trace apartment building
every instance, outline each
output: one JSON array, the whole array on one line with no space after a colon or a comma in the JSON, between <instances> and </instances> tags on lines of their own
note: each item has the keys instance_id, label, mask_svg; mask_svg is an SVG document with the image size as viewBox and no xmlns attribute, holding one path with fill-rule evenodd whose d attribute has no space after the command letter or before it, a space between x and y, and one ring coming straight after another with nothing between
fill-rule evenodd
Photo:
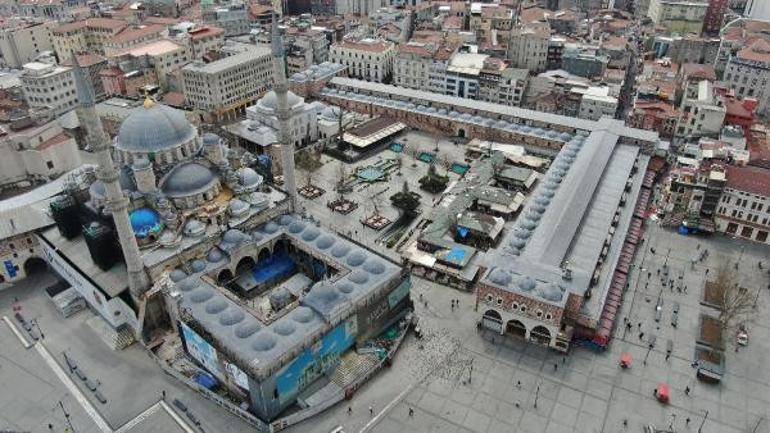
<instances>
[{"instance_id":1,"label":"apartment building","mask_svg":"<svg viewBox=\"0 0 770 433\"><path fill-rule=\"evenodd\" d=\"M614 117L617 110L618 102L617 98L609 95L609 87L604 87L592 86L584 90L581 98L578 113L579 118L591 120L598 120L604 116Z\"/></svg>"},{"instance_id":2,"label":"apartment building","mask_svg":"<svg viewBox=\"0 0 770 433\"><path fill-rule=\"evenodd\" d=\"M547 69L549 54L550 28L547 23L541 23L538 22L525 25L523 28L511 30L510 35L507 56L510 61L510 66L516 68L527 69L535 73L543 72Z\"/></svg>"},{"instance_id":3,"label":"apartment building","mask_svg":"<svg viewBox=\"0 0 770 433\"><path fill-rule=\"evenodd\" d=\"M186 103L206 116L212 119L234 118L236 114L255 101L273 85L274 79L273 75L272 58L270 48L263 46L254 46L237 54L232 55L207 64L197 62L186 66L181 70L182 76L182 90L185 96Z\"/></svg>"},{"instance_id":4,"label":"apartment building","mask_svg":"<svg viewBox=\"0 0 770 433\"><path fill-rule=\"evenodd\" d=\"M663 27L670 33L678 33L682 34L691 33L700 33L704 25L706 19L708 6L708 1L696 0L650 0L648 15L655 25Z\"/></svg>"},{"instance_id":5,"label":"apartment building","mask_svg":"<svg viewBox=\"0 0 770 433\"><path fill-rule=\"evenodd\" d=\"M169 39L162 39L151 42L134 47L122 53L120 57L129 61L134 70L153 69L159 85L165 90L176 90L180 87L178 82L177 75L182 68L193 60L191 51L187 46Z\"/></svg>"},{"instance_id":6,"label":"apartment building","mask_svg":"<svg viewBox=\"0 0 770 433\"><path fill-rule=\"evenodd\" d=\"M676 133L676 137L687 137L718 136L725 119L726 111L722 98L714 92L713 84L707 80L702 80L688 86L682 99L681 106L682 116L679 120Z\"/></svg>"},{"instance_id":7,"label":"apartment building","mask_svg":"<svg viewBox=\"0 0 770 433\"><path fill-rule=\"evenodd\" d=\"M749 166L742 167L734 166L728 166L726 170L727 183L718 205L715 219L717 230L726 234L743 238L766 244L770 244L768 237L770 230L770 170L761 167Z\"/></svg>"},{"instance_id":8,"label":"apartment building","mask_svg":"<svg viewBox=\"0 0 770 433\"><path fill-rule=\"evenodd\" d=\"M474 3L470 5L469 29L475 33L477 42L480 44L497 45L501 42L509 39L513 21L513 10L504 5L491 3Z\"/></svg>"},{"instance_id":9,"label":"apartment building","mask_svg":"<svg viewBox=\"0 0 770 433\"><path fill-rule=\"evenodd\" d=\"M117 34L104 41L103 46L104 55L108 57L113 57L134 47L147 43L158 40L167 33L166 26L158 24L153 24L149 25L142 25L134 27L128 27Z\"/></svg>"},{"instance_id":10,"label":"apartment building","mask_svg":"<svg viewBox=\"0 0 770 433\"><path fill-rule=\"evenodd\" d=\"M248 34L250 30L249 11L244 3L234 2L227 6L215 7L202 11L202 20L204 24L217 27L224 29L226 37Z\"/></svg>"},{"instance_id":11,"label":"apartment building","mask_svg":"<svg viewBox=\"0 0 770 433\"><path fill-rule=\"evenodd\" d=\"M51 35L54 49L59 59L69 58L73 52L77 53L86 52L95 54L104 55L104 43L128 27L128 23L121 20L106 18L90 18L85 20L64 24L51 30Z\"/></svg>"},{"instance_id":12,"label":"apartment building","mask_svg":"<svg viewBox=\"0 0 770 433\"><path fill-rule=\"evenodd\" d=\"M51 21L45 22L23 19L5 19L0 26L0 65L12 68L21 68L24 64L35 60L42 52L53 50L53 44L51 38L51 29L57 25Z\"/></svg>"},{"instance_id":13,"label":"apartment building","mask_svg":"<svg viewBox=\"0 0 770 433\"><path fill-rule=\"evenodd\" d=\"M84 7L87 4L85 0L17 0L11 1L0 2L0 16L5 17L15 16L47 19L62 20L67 19L71 11Z\"/></svg>"},{"instance_id":14,"label":"apartment building","mask_svg":"<svg viewBox=\"0 0 770 433\"><path fill-rule=\"evenodd\" d=\"M398 46L394 62L393 83L398 86L427 91L436 91L431 88L430 75L431 64L433 60L434 45L429 43L411 42Z\"/></svg>"},{"instance_id":15,"label":"apartment building","mask_svg":"<svg viewBox=\"0 0 770 433\"><path fill-rule=\"evenodd\" d=\"M739 98L754 98L759 102L758 111L761 115L770 113L770 90L767 85L770 81L770 42L763 39L758 39L749 46L737 52L728 62L723 81L728 84Z\"/></svg>"},{"instance_id":16,"label":"apartment building","mask_svg":"<svg viewBox=\"0 0 770 433\"><path fill-rule=\"evenodd\" d=\"M192 54L195 59L200 59L206 54L212 51L218 51L225 43L225 30L221 28L212 26L204 26L191 29L187 33L188 45L191 50Z\"/></svg>"},{"instance_id":17,"label":"apartment building","mask_svg":"<svg viewBox=\"0 0 770 433\"><path fill-rule=\"evenodd\" d=\"M72 68L37 62L31 62L24 65L24 71L20 78L22 90L30 108L50 109L52 115L59 116L74 108L77 103L77 98Z\"/></svg>"},{"instance_id":18,"label":"apartment building","mask_svg":"<svg viewBox=\"0 0 770 433\"><path fill-rule=\"evenodd\" d=\"M331 46L330 54L330 62L342 64L348 67L348 73L350 77L376 82L388 82L392 79L394 62L396 51L394 43L380 39L365 38L361 39L346 39Z\"/></svg>"},{"instance_id":19,"label":"apartment building","mask_svg":"<svg viewBox=\"0 0 770 433\"><path fill-rule=\"evenodd\" d=\"M66 135L57 121L52 121L43 124L28 126L17 131L11 130L7 131L3 130L0 136L0 184L5 185L15 184L37 178L53 178L81 166L81 159L75 139Z\"/></svg>"}]
</instances>

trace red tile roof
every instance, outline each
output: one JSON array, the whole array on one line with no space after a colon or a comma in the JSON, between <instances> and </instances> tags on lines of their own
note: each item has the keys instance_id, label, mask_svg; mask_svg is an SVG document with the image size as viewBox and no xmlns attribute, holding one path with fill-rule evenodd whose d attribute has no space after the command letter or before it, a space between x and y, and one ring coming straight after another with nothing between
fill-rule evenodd
<instances>
[{"instance_id":1,"label":"red tile roof","mask_svg":"<svg viewBox=\"0 0 770 433\"><path fill-rule=\"evenodd\" d=\"M81 67L88 67L106 61L104 57L95 54L81 53L76 55L78 63ZM73 66L70 56L62 61L62 66Z\"/></svg>"},{"instance_id":2,"label":"red tile roof","mask_svg":"<svg viewBox=\"0 0 770 433\"><path fill-rule=\"evenodd\" d=\"M378 40L371 42L367 42L352 40L344 40L334 45L342 48L359 51L372 52L383 52L387 51L393 47L393 44L382 40Z\"/></svg>"},{"instance_id":3,"label":"red tile roof","mask_svg":"<svg viewBox=\"0 0 770 433\"><path fill-rule=\"evenodd\" d=\"M209 36L213 36L224 35L224 29L219 27L209 26L201 27L189 31L188 33L193 40L204 38Z\"/></svg>"},{"instance_id":4,"label":"red tile roof","mask_svg":"<svg viewBox=\"0 0 770 433\"><path fill-rule=\"evenodd\" d=\"M53 32L59 33L63 33L88 27L101 28L120 30L128 25L126 21L106 18L90 18L85 20L64 24L54 29Z\"/></svg>"},{"instance_id":5,"label":"red tile roof","mask_svg":"<svg viewBox=\"0 0 770 433\"><path fill-rule=\"evenodd\" d=\"M749 166L743 167L727 166L727 187L737 190L759 195L770 197L770 169Z\"/></svg>"},{"instance_id":6,"label":"red tile roof","mask_svg":"<svg viewBox=\"0 0 770 433\"><path fill-rule=\"evenodd\" d=\"M54 136L43 142L34 149L40 151L45 150L56 145L66 142L71 138L62 132Z\"/></svg>"},{"instance_id":7,"label":"red tile roof","mask_svg":"<svg viewBox=\"0 0 770 433\"><path fill-rule=\"evenodd\" d=\"M125 29L111 38L108 42L115 43L121 43L143 38L145 36L153 34L159 34L165 30L166 26L158 24L151 24L145 26L134 28L129 28Z\"/></svg>"},{"instance_id":8,"label":"red tile roof","mask_svg":"<svg viewBox=\"0 0 770 433\"><path fill-rule=\"evenodd\" d=\"M686 63L681 65L681 70L683 75L687 78L714 81L716 80L716 76L715 71L713 65L709 65L692 63Z\"/></svg>"},{"instance_id":9,"label":"red tile roof","mask_svg":"<svg viewBox=\"0 0 770 433\"><path fill-rule=\"evenodd\" d=\"M739 59L751 61L763 62L770 63L770 43L762 39L758 39L748 47L738 51L737 56Z\"/></svg>"}]
</instances>

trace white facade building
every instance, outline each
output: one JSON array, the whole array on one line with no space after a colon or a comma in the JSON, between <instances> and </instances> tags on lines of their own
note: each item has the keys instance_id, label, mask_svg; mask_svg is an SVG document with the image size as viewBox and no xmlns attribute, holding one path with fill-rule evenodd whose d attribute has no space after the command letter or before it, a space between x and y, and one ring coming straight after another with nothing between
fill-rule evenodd
<instances>
[{"instance_id":1,"label":"white facade building","mask_svg":"<svg viewBox=\"0 0 770 433\"><path fill-rule=\"evenodd\" d=\"M766 115L770 110L770 90L767 86L770 82L770 43L758 38L753 44L739 51L728 61L724 76L724 81L729 84L731 88L735 90L736 96L743 98L755 98L759 103L758 112Z\"/></svg>"},{"instance_id":2,"label":"white facade building","mask_svg":"<svg viewBox=\"0 0 770 433\"><path fill-rule=\"evenodd\" d=\"M64 67L38 62L31 62L24 65L24 72L21 76L22 89L28 104L32 108L37 108L41 109L48 108L54 116L60 116L75 107L77 103L77 96L71 67Z\"/></svg>"},{"instance_id":3,"label":"white facade building","mask_svg":"<svg viewBox=\"0 0 770 433\"><path fill-rule=\"evenodd\" d=\"M34 60L43 52L53 50L53 46L51 38L51 29L56 24L53 22L33 22L20 21L7 24L4 28L0 29L0 65L12 68L20 68L25 64Z\"/></svg>"},{"instance_id":4,"label":"white facade building","mask_svg":"<svg viewBox=\"0 0 770 433\"><path fill-rule=\"evenodd\" d=\"M342 64L348 67L348 73L350 77L376 82L382 82L390 80L393 74L393 68L396 51L393 43L381 39L366 38L358 40L347 39L332 45L330 52L330 62Z\"/></svg>"},{"instance_id":5,"label":"white facade building","mask_svg":"<svg viewBox=\"0 0 770 433\"><path fill-rule=\"evenodd\" d=\"M76 168L81 165L81 161L77 145L74 139L66 135L57 121L52 121L45 124L24 129L20 131L4 131L0 137L0 184L5 186L33 180L43 180L53 178Z\"/></svg>"},{"instance_id":6,"label":"white facade building","mask_svg":"<svg viewBox=\"0 0 770 433\"><path fill-rule=\"evenodd\" d=\"M683 114L678 123L676 133L676 137L684 137L691 136L696 137L705 136L718 135L722 128L726 113L726 109L722 100L719 96L715 95L713 89L711 82L704 80L699 82L696 89L684 95L681 105L681 109Z\"/></svg>"},{"instance_id":7,"label":"white facade building","mask_svg":"<svg viewBox=\"0 0 770 433\"><path fill-rule=\"evenodd\" d=\"M256 46L242 52L207 64L198 63L190 64L182 68L182 87L186 102L196 109L212 115L216 119L234 115L239 110L252 103L271 87L274 81L271 52L269 48L262 46Z\"/></svg>"},{"instance_id":8,"label":"white facade building","mask_svg":"<svg viewBox=\"0 0 770 433\"><path fill-rule=\"evenodd\" d=\"M770 170L763 168L751 166L742 167L728 166L726 171L727 183L717 207L715 218L717 230L726 234L743 238L766 244L770 244L769 232L770 234Z\"/></svg>"},{"instance_id":9,"label":"white facade building","mask_svg":"<svg viewBox=\"0 0 770 433\"><path fill-rule=\"evenodd\" d=\"M511 31L511 35L508 46L507 56L510 61L510 67L528 69L536 73L542 72L547 69L548 51L550 36L550 31L547 23L533 23L522 28Z\"/></svg>"},{"instance_id":10,"label":"white facade building","mask_svg":"<svg viewBox=\"0 0 770 433\"><path fill-rule=\"evenodd\" d=\"M598 120L604 116L614 117L617 110L618 103L618 99L609 95L609 87L599 87L593 86L584 90L581 99L578 114L580 118L592 120Z\"/></svg>"}]
</instances>

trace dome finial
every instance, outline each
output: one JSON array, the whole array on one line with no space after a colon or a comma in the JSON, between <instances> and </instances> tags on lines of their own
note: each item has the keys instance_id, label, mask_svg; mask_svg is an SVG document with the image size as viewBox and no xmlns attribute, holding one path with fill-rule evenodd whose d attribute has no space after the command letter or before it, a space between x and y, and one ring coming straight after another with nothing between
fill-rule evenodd
<instances>
[{"instance_id":1,"label":"dome finial","mask_svg":"<svg viewBox=\"0 0 770 433\"><path fill-rule=\"evenodd\" d=\"M155 103L150 97L148 93L147 95L146 93L145 98L143 105L145 109L148 109L154 106L156 104Z\"/></svg>"}]
</instances>

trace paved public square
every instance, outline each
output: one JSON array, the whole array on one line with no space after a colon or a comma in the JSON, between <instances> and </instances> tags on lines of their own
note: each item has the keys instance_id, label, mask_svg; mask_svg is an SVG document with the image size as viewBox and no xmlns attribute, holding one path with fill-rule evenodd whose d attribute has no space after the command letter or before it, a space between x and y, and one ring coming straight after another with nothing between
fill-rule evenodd
<instances>
[{"instance_id":1,"label":"paved public square","mask_svg":"<svg viewBox=\"0 0 770 433\"><path fill-rule=\"evenodd\" d=\"M287 431L294 432L328 432L341 425L348 432L515 432L520 433L563 432L586 433L640 432L646 423L680 432L696 432L704 421L702 433L770 432L770 371L764 367L770 354L770 335L767 319L770 297L767 272L759 270L757 263L770 257L768 248L719 236L711 238L682 236L651 223L644 246L638 252L619 320L627 316L635 328L626 336L621 322L607 353L597 353L585 348L574 348L568 356L477 330L474 296L415 277L413 295L426 337L422 340L409 337L389 368L379 373L349 400ZM188 406L207 432L246 432L254 429L163 373L138 344L119 352L110 351L86 322L93 314L85 311L67 319L60 317L42 289L51 278L43 275L0 293L0 313L12 317L11 305L17 297L26 318L36 318L45 334L44 347L62 367L65 349L90 376L98 380L108 403L102 406L77 379L78 392L90 401L114 431L156 405L165 389L168 402L177 397ZM56 431L64 431L65 419L58 401L62 401L76 432L102 432L35 347L26 350L5 324L1 326L0 386L15 391L0 393L0 430L45 431L50 422ZM750 290L760 289L757 310L745 318L751 343L736 353L733 338L728 338L725 375L720 385L707 385L698 381L691 366L700 312L709 310L698 303L707 268L714 270L723 262L739 262L740 284ZM156 410L129 431L167 431L174 424L166 414ZM662 288L656 271L665 261L675 277L681 273L687 293ZM665 406L653 398L653 390L660 381L671 385L671 403ZM630 352L634 360L631 369L619 369L618 363L621 352ZM701 249L710 249L709 259L692 267L691 258ZM669 324L674 301L681 305L677 328ZM663 319L658 323L653 319L658 296L663 300ZM657 342L644 365L650 335L655 335ZM673 354L668 361L665 356L666 340L673 341ZM640 321L646 337L640 341L636 326ZM449 300L460 299L460 307L452 311Z\"/></svg>"}]
</instances>

